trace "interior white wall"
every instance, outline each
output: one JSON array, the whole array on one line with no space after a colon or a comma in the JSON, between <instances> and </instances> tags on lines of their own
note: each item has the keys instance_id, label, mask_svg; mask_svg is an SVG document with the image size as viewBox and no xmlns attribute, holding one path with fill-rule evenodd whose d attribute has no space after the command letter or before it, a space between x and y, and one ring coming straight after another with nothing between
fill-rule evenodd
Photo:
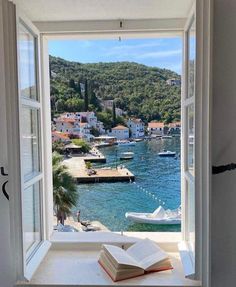
<instances>
[{"instance_id":1,"label":"interior white wall","mask_svg":"<svg viewBox=\"0 0 236 287\"><path fill-rule=\"evenodd\" d=\"M213 92L212 123L212 164L216 166L236 162L236 63L236 39L235 35L236 19L236 1L230 0L214 0L213 47ZM212 207L211 222L211 254L212 258L211 265L211 276L212 286L217 287L225 286L230 287L236 285L236 171L232 171L212 176L212 199L211 203Z\"/></svg>"},{"instance_id":2,"label":"interior white wall","mask_svg":"<svg viewBox=\"0 0 236 287\"><path fill-rule=\"evenodd\" d=\"M7 179L5 176L0 176L0 285L6 287L13 286L12 274L11 265L11 257L10 234L10 225L9 206L9 202L2 192L2 186ZM4 1L0 0L0 92L1 90L0 99L0 161L0 167L4 167L7 171L8 164L7 157L7 132L6 111L5 88L5 77L4 62L5 64L4 50L3 19L3 2ZM9 192L6 185L7 192Z\"/></svg>"}]
</instances>

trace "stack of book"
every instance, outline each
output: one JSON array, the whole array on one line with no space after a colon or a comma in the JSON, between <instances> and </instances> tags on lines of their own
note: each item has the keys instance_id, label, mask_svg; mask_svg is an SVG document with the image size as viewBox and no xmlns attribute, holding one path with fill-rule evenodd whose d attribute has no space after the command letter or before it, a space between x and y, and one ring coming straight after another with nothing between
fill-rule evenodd
<instances>
[{"instance_id":1,"label":"stack of book","mask_svg":"<svg viewBox=\"0 0 236 287\"><path fill-rule=\"evenodd\" d=\"M99 263L112 279L114 281L118 281L142 275L151 272L155 272L168 270L173 269L169 258L167 254L155 243L148 239L146 239L136 243L130 247L126 251L121 248L113 245L103 245L100 255L99 259Z\"/></svg>"}]
</instances>

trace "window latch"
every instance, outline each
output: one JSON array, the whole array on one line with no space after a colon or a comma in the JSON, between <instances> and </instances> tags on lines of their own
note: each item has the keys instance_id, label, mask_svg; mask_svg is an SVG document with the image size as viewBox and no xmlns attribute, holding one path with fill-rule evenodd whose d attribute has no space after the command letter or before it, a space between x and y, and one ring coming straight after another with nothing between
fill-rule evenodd
<instances>
[{"instance_id":1,"label":"window latch","mask_svg":"<svg viewBox=\"0 0 236 287\"><path fill-rule=\"evenodd\" d=\"M212 174L217 174L232 170L236 169L236 163L230 163L230 164L218 166L212 166Z\"/></svg>"}]
</instances>

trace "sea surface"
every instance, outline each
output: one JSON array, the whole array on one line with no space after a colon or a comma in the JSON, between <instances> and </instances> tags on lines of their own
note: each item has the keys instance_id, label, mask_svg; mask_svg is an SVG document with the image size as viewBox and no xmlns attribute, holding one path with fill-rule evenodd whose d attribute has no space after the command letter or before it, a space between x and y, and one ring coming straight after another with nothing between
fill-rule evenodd
<instances>
[{"instance_id":1,"label":"sea surface","mask_svg":"<svg viewBox=\"0 0 236 287\"><path fill-rule=\"evenodd\" d=\"M160 158L157 153L164 149L174 151L178 154L180 153L180 137L162 140L156 139L149 141L138 142L135 146L119 146L105 147L100 149L103 154L107 157L107 163L102 165L93 165L101 167L108 166L125 165L136 177L135 182L130 182L82 184L78 185L79 200L76 209L81 211L81 220L98 220L112 231L180 231L180 225L166 225L160 226L156 225L135 223L125 218L125 213L129 211L138 212L153 212L160 204L165 208L174 209L180 207L180 158ZM134 160L122 161L119 159L121 152L134 151Z\"/></svg>"}]
</instances>

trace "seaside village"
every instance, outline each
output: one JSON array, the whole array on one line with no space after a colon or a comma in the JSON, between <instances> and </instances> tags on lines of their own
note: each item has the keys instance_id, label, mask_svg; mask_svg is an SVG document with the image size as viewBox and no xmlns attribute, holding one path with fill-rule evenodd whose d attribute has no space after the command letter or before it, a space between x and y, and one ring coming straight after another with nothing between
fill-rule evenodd
<instances>
[{"instance_id":1,"label":"seaside village","mask_svg":"<svg viewBox=\"0 0 236 287\"><path fill-rule=\"evenodd\" d=\"M98 147L105 145L128 144L134 141L146 140L157 137L159 138L176 136L180 135L181 126L180 122L175 122L168 124L156 121L152 121L146 124L140 118L128 118L125 125L117 125L109 130L105 130L103 122L97 120L95 112L91 111L85 112L66 112L53 119L52 126L52 142L60 141L65 144L65 148L71 141L71 139L76 138L82 139ZM103 109L112 109L113 105L113 100L103 101ZM119 108L115 108L116 116L122 116L126 115L126 112ZM93 131L95 130L98 136L94 136Z\"/></svg>"},{"instance_id":2,"label":"seaside village","mask_svg":"<svg viewBox=\"0 0 236 287\"><path fill-rule=\"evenodd\" d=\"M94 111L80 112L65 112L52 119L52 136L53 150L60 151L64 158L63 163L67 168L70 174L75 178L77 183L81 184L85 183L116 182L130 182L135 181L135 175L128 169L124 166L125 161L133 159L134 153L130 151L129 146L134 146L137 142L155 140L170 139L175 136L180 136L181 127L180 122L175 122L168 124L157 121L152 121L145 124L141 119L128 117L126 111L119 108L114 108L114 100L104 100L102 106L104 111L109 109L114 112L115 111L116 117L122 116L125 120L123 125L119 124L115 125L109 130L105 130L103 122L99 121ZM115 146L128 146L123 153L119 154L119 162L117 152L114 148L114 157L117 159L115 165L99 167L99 165L106 163L107 160L100 148ZM89 226L82 226L73 220L68 218L66 223L70 226L74 226L76 230L87 231L88 227L97 230L107 230L100 222L89 223ZM176 156L168 151L164 151L164 156Z\"/></svg>"}]
</instances>

